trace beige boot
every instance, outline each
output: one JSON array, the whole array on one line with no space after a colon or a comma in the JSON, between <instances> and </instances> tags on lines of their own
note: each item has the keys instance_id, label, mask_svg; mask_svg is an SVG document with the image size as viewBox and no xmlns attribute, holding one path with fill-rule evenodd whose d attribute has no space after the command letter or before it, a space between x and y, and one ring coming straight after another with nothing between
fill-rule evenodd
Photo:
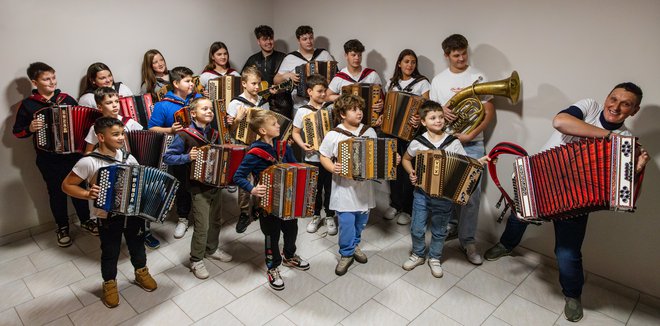
<instances>
[{"instance_id":1,"label":"beige boot","mask_svg":"<svg viewBox=\"0 0 660 326\"><path fill-rule=\"evenodd\" d=\"M116 280L110 280L103 283L103 293L102 302L109 308L113 308L119 305L119 298Z\"/></svg>"},{"instance_id":2,"label":"beige boot","mask_svg":"<svg viewBox=\"0 0 660 326\"><path fill-rule=\"evenodd\" d=\"M154 291L157 287L157 283L151 276L147 267L145 267L135 270L135 280L136 284L148 292Z\"/></svg>"}]
</instances>

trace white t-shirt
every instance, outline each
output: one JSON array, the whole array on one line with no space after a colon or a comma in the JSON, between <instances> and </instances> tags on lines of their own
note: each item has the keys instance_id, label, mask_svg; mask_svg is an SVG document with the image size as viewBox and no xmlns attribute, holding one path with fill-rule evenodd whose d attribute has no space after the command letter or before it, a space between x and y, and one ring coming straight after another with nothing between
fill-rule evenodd
<instances>
[{"instance_id":1,"label":"white t-shirt","mask_svg":"<svg viewBox=\"0 0 660 326\"><path fill-rule=\"evenodd\" d=\"M381 79L376 71L370 73L361 80L358 79L361 75L364 68L356 75L351 75L348 70L348 68L343 68L340 72L348 74L355 81L349 81L340 77L335 76L331 81L328 87L330 90L336 94L340 94L342 86L350 85L355 83L359 83L376 84L382 85Z\"/></svg>"},{"instance_id":2,"label":"white t-shirt","mask_svg":"<svg viewBox=\"0 0 660 326\"><path fill-rule=\"evenodd\" d=\"M206 90L208 87L208 82L212 79L213 79L217 78L221 76L225 76L226 74L213 73L209 72L203 72L200 76L200 83ZM240 73L237 71L233 70L229 75L234 76L241 77Z\"/></svg>"},{"instance_id":3,"label":"white t-shirt","mask_svg":"<svg viewBox=\"0 0 660 326\"><path fill-rule=\"evenodd\" d=\"M78 105L87 107L96 108L97 108L96 102L95 99L93 91L92 93L87 93L82 95L78 101ZM120 97L125 97L134 95L128 86L127 86L122 83L119 88L118 93Z\"/></svg>"},{"instance_id":4,"label":"white t-shirt","mask_svg":"<svg viewBox=\"0 0 660 326\"><path fill-rule=\"evenodd\" d=\"M248 108L253 107L257 107L258 102L261 102L262 98L261 96L258 96L257 101L257 103L251 102L255 104L252 106L250 106L243 102L235 99L231 101L227 109L227 114L232 117L236 117L239 108L242 107L246 107ZM265 109L269 109L269 105L267 101L258 108ZM239 96L247 100L246 93L244 92Z\"/></svg>"},{"instance_id":5,"label":"white t-shirt","mask_svg":"<svg viewBox=\"0 0 660 326\"><path fill-rule=\"evenodd\" d=\"M434 150L435 148L429 148L416 140L412 140L407 150L408 155L414 158L418 151L429 150ZM459 140L457 138L453 141L444 148L445 151L467 156L467 154ZM422 136L431 142L436 148L442 144L448 136L446 133L441 139L436 142L431 141L429 137L428 131L424 133L423 132Z\"/></svg>"},{"instance_id":6,"label":"white t-shirt","mask_svg":"<svg viewBox=\"0 0 660 326\"><path fill-rule=\"evenodd\" d=\"M288 54L283 60L280 65L279 70L276 72L279 74L294 72L296 67L308 62L292 54ZM304 96L298 96L296 88L295 87L292 93L292 97L294 102L294 110L296 110L301 106L307 103L308 100ZM319 61L335 61L334 59L327 50L323 50L314 60ZM296 51L300 52L299 50Z\"/></svg>"},{"instance_id":7,"label":"white t-shirt","mask_svg":"<svg viewBox=\"0 0 660 326\"><path fill-rule=\"evenodd\" d=\"M453 73L448 68L443 71L434 77L431 83L430 99L444 105L457 93L466 87L471 86L477 79L479 84L489 81L481 71L469 65L466 70L460 73ZM479 96L482 102L489 101L494 96L490 95L483 96ZM476 135L473 141L483 141L483 132Z\"/></svg>"},{"instance_id":8,"label":"white t-shirt","mask_svg":"<svg viewBox=\"0 0 660 326\"><path fill-rule=\"evenodd\" d=\"M584 122L597 127L605 129L601 121L601 115L604 109L604 107L593 99L583 99L572 105L578 108L582 111L584 118ZM554 147L573 142L582 138L563 134L556 129L542 148L540 152L550 149ZM626 136L632 136L631 132L627 129L625 125L621 125L622 126L612 132Z\"/></svg>"},{"instance_id":9,"label":"white t-shirt","mask_svg":"<svg viewBox=\"0 0 660 326\"><path fill-rule=\"evenodd\" d=\"M143 126L136 121L132 119L129 119L126 123L124 127L125 132L133 130L144 130ZM90 144L95 145L98 143L98 139L95 130L94 126L92 126L89 131L86 137L85 138L85 142L89 143ZM119 115L118 115L117 119L121 121L122 121L123 117Z\"/></svg>"},{"instance_id":10,"label":"white t-shirt","mask_svg":"<svg viewBox=\"0 0 660 326\"><path fill-rule=\"evenodd\" d=\"M351 212L355 211L362 212L367 211L376 206L372 181L358 181L332 174L332 185L329 209L341 212ZM350 138L342 133L331 131L324 137L319 149L320 154L326 157L331 158L337 156L339 142ZM378 138L373 128L369 128L361 137ZM350 132L356 136L362 128L364 124L360 124L357 130ZM337 128L348 130L341 123Z\"/></svg>"},{"instance_id":11,"label":"white t-shirt","mask_svg":"<svg viewBox=\"0 0 660 326\"><path fill-rule=\"evenodd\" d=\"M300 107L297 111L295 115L292 123L294 127L302 129L302 122L304 116L311 113L316 112L306 107ZM308 162L320 162L319 154L315 152L305 152L305 156L304 160Z\"/></svg>"},{"instance_id":12,"label":"white t-shirt","mask_svg":"<svg viewBox=\"0 0 660 326\"><path fill-rule=\"evenodd\" d=\"M100 168L116 164L122 161L123 155L122 151L118 150L114 158L119 162L113 163L97 158L89 156L85 156L78 161L73 168L72 172L79 177L87 181L89 185L96 184L97 173ZM95 208L93 204L93 199L88 201L91 216L97 218L107 218L107 212L101 209ZM124 164L134 165L138 165L137 160L130 154ZM94 151L98 153L98 150Z\"/></svg>"},{"instance_id":13,"label":"white t-shirt","mask_svg":"<svg viewBox=\"0 0 660 326\"><path fill-rule=\"evenodd\" d=\"M431 89L431 85L428 80L424 79L414 84L410 93L421 96L425 93ZM398 80L398 84L400 88L395 85L391 90L400 92L408 86L415 78L410 78L407 80ZM390 90L392 82L390 81L387 86L387 90Z\"/></svg>"}]
</instances>

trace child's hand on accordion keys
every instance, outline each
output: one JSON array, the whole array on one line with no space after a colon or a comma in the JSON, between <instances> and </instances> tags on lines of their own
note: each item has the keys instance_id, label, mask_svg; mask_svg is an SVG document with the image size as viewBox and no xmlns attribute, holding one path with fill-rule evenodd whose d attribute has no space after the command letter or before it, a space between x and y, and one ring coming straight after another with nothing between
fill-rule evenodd
<instances>
[{"instance_id":1,"label":"child's hand on accordion keys","mask_svg":"<svg viewBox=\"0 0 660 326\"><path fill-rule=\"evenodd\" d=\"M173 134L177 132L178 131L183 129L183 126L178 122L174 122L174 123L171 127L171 133Z\"/></svg>"},{"instance_id":2,"label":"child's hand on accordion keys","mask_svg":"<svg viewBox=\"0 0 660 326\"><path fill-rule=\"evenodd\" d=\"M397 152L396 161L396 165L398 166L401 162L402 158Z\"/></svg>"},{"instance_id":3,"label":"child's hand on accordion keys","mask_svg":"<svg viewBox=\"0 0 660 326\"><path fill-rule=\"evenodd\" d=\"M420 119L419 115L415 114L411 116L408 123L415 129L419 127L421 119Z\"/></svg>"},{"instance_id":4,"label":"child's hand on accordion keys","mask_svg":"<svg viewBox=\"0 0 660 326\"><path fill-rule=\"evenodd\" d=\"M382 98L381 98L374 104L372 108L374 112L379 113L381 113L383 109L384 105L384 102Z\"/></svg>"},{"instance_id":5,"label":"child's hand on accordion keys","mask_svg":"<svg viewBox=\"0 0 660 326\"><path fill-rule=\"evenodd\" d=\"M262 184L260 184L252 188L251 195L253 195L260 198L265 196L267 191L267 186Z\"/></svg>"},{"instance_id":6,"label":"child's hand on accordion keys","mask_svg":"<svg viewBox=\"0 0 660 326\"><path fill-rule=\"evenodd\" d=\"M33 133L43 128L44 124L45 123L41 120L37 119L33 119L29 126L29 130Z\"/></svg>"},{"instance_id":7,"label":"child's hand on accordion keys","mask_svg":"<svg viewBox=\"0 0 660 326\"><path fill-rule=\"evenodd\" d=\"M97 199L100 191L100 187L98 185L94 184L94 186L93 184L89 190L88 188L88 192L86 197L90 200L94 200Z\"/></svg>"},{"instance_id":8,"label":"child's hand on accordion keys","mask_svg":"<svg viewBox=\"0 0 660 326\"><path fill-rule=\"evenodd\" d=\"M488 155L487 155L477 160L479 161L482 165L488 164L487 163L492 160L491 159Z\"/></svg>"},{"instance_id":9,"label":"child's hand on accordion keys","mask_svg":"<svg viewBox=\"0 0 660 326\"><path fill-rule=\"evenodd\" d=\"M417 179L415 171L414 170L409 174L409 178L412 184L416 184Z\"/></svg>"},{"instance_id":10,"label":"child's hand on accordion keys","mask_svg":"<svg viewBox=\"0 0 660 326\"><path fill-rule=\"evenodd\" d=\"M195 161L198 158L199 152L197 147L192 147L189 154L189 157L191 161Z\"/></svg>"},{"instance_id":11,"label":"child's hand on accordion keys","mask_svg":"<svg viewBox=\"0 0 660 326\"><path fill-rule=\"evenodd\" d=\"M313 152L314 150L314 148L310 145L306 143L303 143L303 150L306 152Z\"/></svg>"},{"instance_id":12,"label":"child's hand on accordion keys","mask_svg":"<svg viewBox=\"0 0 660 326\"><path fill-rule=\"evenodd\" d=\"M342 167L340 163L339 162L335 162L334 165L334 169L333 173L335 174L339 174L341 173Z\"/></svg>"}]
</instances>

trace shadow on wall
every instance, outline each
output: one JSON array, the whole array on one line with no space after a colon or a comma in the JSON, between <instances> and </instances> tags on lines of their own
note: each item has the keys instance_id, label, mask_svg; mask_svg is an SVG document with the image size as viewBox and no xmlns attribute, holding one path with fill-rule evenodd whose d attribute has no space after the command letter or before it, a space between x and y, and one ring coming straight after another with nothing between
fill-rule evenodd
<instances>
[{"instance_id":1,"label":"shadow on wall","mask_svg":"<svg viewBox=\"0 0 660 326\"><path fill-rule=\"evenodd\" d=\"M428 78L430 83L435 76L440 71L436 71L433 61L429 58L425 56L417 54L418 58L417 66L420 73ZM396 57L395 59L392 64L396 64ZM447 67L445 66L440 69L444 69ZM392 71L394 71L394 67L392 67Z\"/></svg>"},{"instance_id":2,"label":"shadow on wall","mask_svg":"<svg viewBox=\"0 0 660 326\"><path fill-rule=\"evenodd\" d=\"M325 49L329 51L330 47L330 42L328 38L324 36L315 36L314 38L314 42L315 48L320 48ZM339 61L337 57L334 59Z\"/></svg>"},{"instance_id":3,"label":"shadow on wall","mask_svg":"<svg viewBox=\"0 0 660 326\"><path fill-rule=\"evenodd\" d=\"M372 50L367 53L366 64L362 67L368 67L375 70L380 74L383 74L383 86L386 86L386 81L387 77L385 77L386 72L384 71L387 65L386 60L381 53L375 50Z\"/></svg>"},{"instance_id":4,"label":"shadow on wall","mask_svg":"<svg viewBox=\"0 0 660 326\"><path fill-rule=\"evenodd\" d=\"M642 105L640 110L628 126L634 136L638 137L640 143L648 152L651 158L647 164L645 170L645 180L639 200L638 205L640 212L648 216L656 216L658 212L652 211L656 207L651 202L656 199L656 194L660 193L660 187L657 182L651 182L659 179L660 172L660 168L657 163L653 158L660 154L660 142L654 140L660 139L660 130L657 123L660 119L660 106L656 105Z\"/></svg>"},{"instance_id":5,"label":"shadow on wall","mask_svg":"<svg viewBox=\"0 0 660 326\"><path fill-rule=\"evenodd\" d=\"M286 41L282 39L278 39L277 41L276 39L274 46L275 50L280 51L284 53L288 53L291 52Z\"/></svg>"},{"instance_id":6,"label":"shadow on wall","mask_svg":"<svg viewBox=\"0 0 660 326\"><path fill-rule=\"evenodd\" d=\"M32 205L36 209L40 224L50 221L51 214L49 209L48 198L45 185L35 163L35 153L33 149L31 138L19 139L13 136L12 130L16 115L22 99L31 95L31 82L26 78L18 78L11 82L5 91L7 99L14 101L19 98L15 103L6 103L6 107L10 107L11 112L2 125L2 142L7 152L11 157L11 163L20 173L20 178L7 181L3 188L1 200L3 201L0 207L11 208L10 214L4 214L12 220L0 220L1 235L23 229L33 223L26 221L22 223L16 221L20 219L25 219L33 214ZM25 192L31 201L25 201Z\"/></svg>"}]
</instances>

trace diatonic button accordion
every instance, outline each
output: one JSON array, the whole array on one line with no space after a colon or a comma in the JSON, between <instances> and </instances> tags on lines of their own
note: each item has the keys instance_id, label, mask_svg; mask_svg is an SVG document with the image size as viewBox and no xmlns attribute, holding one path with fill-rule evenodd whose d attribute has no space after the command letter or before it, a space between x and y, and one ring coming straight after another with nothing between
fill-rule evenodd
<instances>
[{"instance_id":1,"label":"diatonic button accordion","mask_svg":"<svg viewBox=\"0 0 660 326\"><path fill-rule=\"evenodd\" d=\"M459 205L465 205L476 188L483 172L483 166L479 161L473 158L444 150L428 150L424 151L418 151L415 160L415 172L417 179L416 186L430 196L438 198L442 197L446 198Z\"/></svg>"},{"instance_id":2,"label":"diatonic button accordion","mask_svg":"<svg viewBox=\"0 0 660 326\"><path fill-rule=\"evenodd\" d=\"M176 178L156 168L136 165L123 165L119 164L100 168L97 175L97 183L100 188L98 197L94 202L94 206L108 212L123 215L140 217L149 221L162 223L173 204L179 184Z\"/></svg>"},{"instance_id":3,"label":"diatonic button accordion","mask_svg":"<svg viewBox=\"0 0 660 326\"><path fill-rule=\"evenodd\" d=\"M243 93L244 89L242 85L241 77L229 75L225 75L214 79L209 80L207 88L209 92L209 97L212 101L216 100L220 100L224 101L224 108L229 107L230 102L236 97Z\"/></svg>"},{"instance_id":4,"label":"diatonic button accordion","mask_svg":"<svg viewBox=\"0 0 660 326\"><path fill-rule=\"evenodd\" d=\"M307 85L306 81L309 76L313 74L318 74L325 77L327 83L329 84L337 72L337 61L312 61L295 67L295 73L299 76L300 80L296 87L297 95L303 97L308 97L306 89L307 89Z\"/></svg>"},{"instance_id":5,"label":"diatonic button accordion","mask_svg":"<svg viewBox=\"0 0 660 326\"><path fill-rule=\"evenodd\" d=\"M412 94L402 92L390 91L386 95L383 112L383 121L380 129L385 133L399 138L408 141L412 140L415 136L417 129L412 127L409 122L411 117L418 114L421 106L426 100L425 98Z\"/></svg>"},{"instance_id":6,"label":"diatonic button accordion","mask_svg":"<svg viewBox=\"0 0 660 326\"><path fill-rule=\"evenodd\" d=\"M37 148L47 151L63 154L78 152L83 153L85 145L85 137L97 118L102 116L101 111L93 108L78 106L71 106L62 105L43 108L34 113L33 118L43 122L43 127L36 132L34 139Z\"/></svg>"},{"instance_id":7,"label":"diatonic button accordion","mask_svg":"<svg viewBox=\"0 0 660 326\"><path fill-rule=\"evenodd\" d=\"M140 165L154 167L167 172L167 166L163 161L163 155L174 139L174 135L145 130L132 130L125 133L125 142L126 150L134 156Z\"/></svg>"},{"instance_id":8,"label":"diatonic button accordion","mask_svg":"<svg viewBox=\"0 0 660 326\"><path fill-rule=\"evenodd\" d=\"M375 138L355 137L339 142L338 149L337 161L341 166L340 176L355 179L371 179L396 180L397 140L392 138Z\"/></svg>"},{"instance_id":9,"label":"diatonic button accordion","mask_svg":"<svg viewBox=\"0 0 660 326\"><path fill-rule=\"evenodd\" d=\"M152 113L153 107L153 99L150 93L140 95L124 97L120 97L119 101L120 103L120 115L124 117L128 117L138 122L143 126L147 126Z\"/></svg>"},{"instance_id":10,"label":"diatonic button accordion","mask_svg":"<svg viewBox=\"0 0 660 326\"><path fill-rule=\"evenodd\" d=\"M240 165L247 151L248 146L240 145L233 145L226 144L222 145L206 145L198 148L199 153L197 159L191 163L190 179L199 182L216 187L223 187L233 185L233 176Z\"/></svg>"},{"instance_id":11,"label":"diatonic button accordion","mask_svg":"<svg viewBox=\"0 0 660 326\"><path fill-rule=\"evenodd\" d=\"M254 132L249 128L249 124L252 119L252 116L261 108L247 108L247 111L244 117L241 121L236 122L236 126L233 132L234 139L248 145L255 141L259 138L258 134ZM280 126L280 133L279 140L288 140L291 135L293 126L291 119L283 115L273 111L270 111L275 115Z\"/></svg>"},{"instance_id":12,"label":"diatonic button accordion","mask_svg":"<svg viewBox=\"0 0 660 326\"><path fill-rule=\"evenodd\" d=\"M312 147L316 151L318 151L321 143L326 134L332 129L332 115L331 111L323 108L307 114L302 119L301 133L303 137L304 142Z\"/></svg>"},{"instance_id":13,"label":"diatonic button accordion","mask_svg":"<svg viewBox=\"0 0 660 326\"><path fill-rule=\"evenodd\" d=\"M314 216L314 211L319 169L312 165L301 163L283 163L273 165L265 169L260 175L260 184L267 185L267 194L259 200L259 206L264 209L267 213L278 217L285 220L296 218L302 218Z\"/></svg>"},{"instance_id":14,"label":"diatonic button accordion","mask_svg":"<svg viewBox=\"0 0 660 326\"><path fill-rule=\"evenodd\" d=\"M382 86L379 84L357 83L349 85L343 86L341 90L341 94L350 94L358 96L365 100L365 106L363 109L362 123L370 126L375 124L379 117L379 113L374 112L374 107L378 101L382 99Z\"/></svg>"}]
</instances>

